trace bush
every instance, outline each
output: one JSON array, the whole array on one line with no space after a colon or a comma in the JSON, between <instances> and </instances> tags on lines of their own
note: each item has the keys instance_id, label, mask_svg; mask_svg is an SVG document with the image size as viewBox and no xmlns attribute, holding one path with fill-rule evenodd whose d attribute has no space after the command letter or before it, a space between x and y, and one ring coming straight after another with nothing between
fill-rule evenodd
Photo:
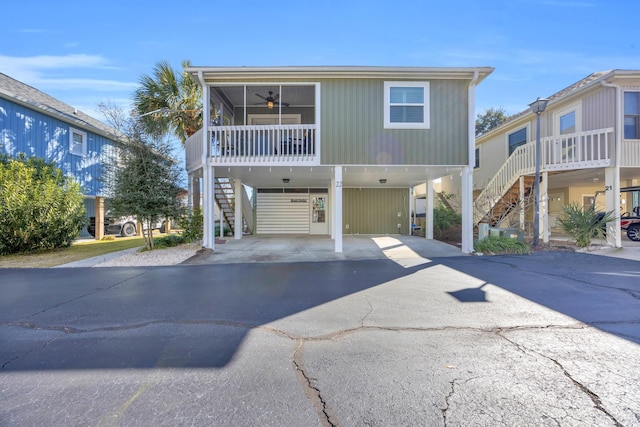
<instances>
[{"instance_id":1,"label":"bush","mask_svg":"<svg viewBox=\"0 0 640 427\"><path fill-rule=\"evenodd\" d=\"M519 240L501 236L500 237L490 236L474 243L474 251L490 254L528 254L530 250L529 246Z\"/></svg>"},{"instance_id":2,"label":"bush","mask_svg":"<svg viewBox=\"0 0 640 427\"><path fill-rule=\"evenodd\" d=\"M203 237L203 217L201 209L200 211L182 217L177 220L179 226L182 230L181 235L185 240L186 242L190 242L202 239Z\"/></svg>"},{"instance_id":3,"label":"bush","mask_svg":"<svg viewBox=\"0 0 640 427\"><path fill-rule=\"evenodd\" d=\"M23 154L14 160L5 156L0 157L0 254L24 253L70 246L78 236L85 222L85 212L82 193L79 184L63 174L63 172L52 164L37 158L26 158Z\"/></svg>"},{"instance_id":4,"label":"bush","mask_svg":"<svg viewBox=\"0 0 640 427\"><path fill-rule=\"evenodd\" d=\"M596 212L593 206L583 210L581 206L574 202L563 207L563 216L558 219L563 230L575 240L578 247L586 247L590 245L592 239L596 238L603 239L605 236L606 223L616 220L616 218L612 211L604 213L600 212Z\"/></svg>"},{"instance_id":5,"label":"bush","mask_svg":"<svg viewBox=\"0 0 640 427\"><path fill-rule=\"evenodd\" d=\"M437 239L456 240L461 238L461 215L441 204L434 207L434 237Z\"/></svg>"},{"instance_id":6,"label":"bush","mask_svg":"<svg viewBox=\"0 0 640 427\"><path fill-rule=\"evenodd\" d=\"M182 244L189 243L182 235L169 235L154 239L154 249L166 248L178 246Z\"/></svg>"}]
</instances>

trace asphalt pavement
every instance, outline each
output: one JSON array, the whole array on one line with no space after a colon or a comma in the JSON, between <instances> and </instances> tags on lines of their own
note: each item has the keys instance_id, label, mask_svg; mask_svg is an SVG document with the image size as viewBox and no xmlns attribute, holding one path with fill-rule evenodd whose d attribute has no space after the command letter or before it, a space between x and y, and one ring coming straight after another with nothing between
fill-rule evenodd
<instances>
[{"instance_id":1,"label":"asphalt pavement","mask_svg":"<svg viewBox=\"0 0 640 427\"><path fill-rule=\"evenodd\" d=\"M572 252L549 252L523 256L429 256L401 242L382 240L375 244L385 255L374 259L285 262L204 263L166 267L108 268L0 269L0 426L45 425L49 426L214 425L236 426L493 425L640 426L640 266L637 261Z\"/></svg>"}]
</instances>

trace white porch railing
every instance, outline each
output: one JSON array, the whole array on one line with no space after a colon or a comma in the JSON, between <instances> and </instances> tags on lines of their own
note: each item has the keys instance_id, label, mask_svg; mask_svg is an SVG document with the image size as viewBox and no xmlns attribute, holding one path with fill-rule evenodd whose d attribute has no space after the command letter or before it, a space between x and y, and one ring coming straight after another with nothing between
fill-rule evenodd
<instances>
[{"instance_id":1,"label":"white porch railing","mask_svg":"<svg viewBox=\"0 0 640 427\"><path fill-rule=\"evenodd\" d=\"M547 171L568 170L608 166L612 157L615 142L614 137L613 128L607 128L594 131L590 131L545 138L541 140L542 157L541 162L541 170Z\"/></svg>"},{"instance_id":2,"label":"white porch railing","mask_svg":"<svg viewBox=\"0 0 640 427\"><path fill-rule=\"evenodd\" d=\"M613 128L596 130L564 135L557 137L541 138L541 171L573 170L586 168L605 167L611 165L614 149L614 135ZM474 205L474 224L479 223L522 175L531 175L535 173L535 140L519 147L513 152L475 200Z\"/></svg>"},{"instance_id":3,"label":"white porch railing","mask_svg":"<svg viewBox=\"0 0 640 427\"><path fill-rule=\"evenodd\" d=\"M186 170L190 172L199 168L202 167L202 156L204 144L203 143L203 129L200 129L193 135L188 138L185 143L185 164Z\"/></svg>"},{"instance_id":4,"label":"white porch railing","mask_svg":"<svg viewBox=\"0 0 640 427\"><path fill-rule=\"evenodd\" d=\"M314 163L319 152L315 124L305 124L303 125L261 125L239 126L213 126L209 128L212 136L211 157L210 161L214 164L243 163L265 163L271 165L297 163Z\"/></svg>"}]
</instances>

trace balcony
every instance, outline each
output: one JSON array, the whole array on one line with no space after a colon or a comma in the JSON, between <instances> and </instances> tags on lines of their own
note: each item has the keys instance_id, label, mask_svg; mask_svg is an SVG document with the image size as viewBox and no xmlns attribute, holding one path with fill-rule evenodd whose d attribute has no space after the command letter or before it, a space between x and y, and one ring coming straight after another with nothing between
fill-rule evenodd
<instances>
[{"instance_id":1,"label":"balcony","mask_svg":"<svg viewBox=\"0 0 640 427\"><path fill-rule=\"evenodd\" d=\"M271 165L275 166L282 165L290 166L311 165L319 165L319 142L315 123L302 125L262 125L240 126L210 126L211 141L209 163L213 165ZM202 129L188 139L185 144L186 170L191 171L201 167L204 161L203 157L204 141Z\"/></svg>"},{"instance_id":2,"label":"balcony","mask_svg":"<svg viewBox=\"0 0 640 427\"><path fill-rule=\"evenodd\" d=\"M210 162L214 164L254 164L287 165L317 164L318 144L315 124L305 124L301 125L260 125L238 126L210 126L212 146Z\"/></svg>"}]
</instances>

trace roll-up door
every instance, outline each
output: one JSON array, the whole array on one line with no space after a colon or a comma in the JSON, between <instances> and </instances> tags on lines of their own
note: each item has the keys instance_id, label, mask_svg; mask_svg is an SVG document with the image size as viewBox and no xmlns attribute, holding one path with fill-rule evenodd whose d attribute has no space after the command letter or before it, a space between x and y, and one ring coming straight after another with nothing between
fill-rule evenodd
<instances>
[{"instance_id":1,"label":"roll-up door","mask_svg":"<svg viewBox=\"0 0 640 427\"><path fill-rule=\"evenodd\" d=\"M286 191L282 189L259 189L257 193L256 226L256 234L309 234L309 225L310 221L309 206L309 196L307 188L304 192L288 189Z\"/></svg>"}]
</instances>

